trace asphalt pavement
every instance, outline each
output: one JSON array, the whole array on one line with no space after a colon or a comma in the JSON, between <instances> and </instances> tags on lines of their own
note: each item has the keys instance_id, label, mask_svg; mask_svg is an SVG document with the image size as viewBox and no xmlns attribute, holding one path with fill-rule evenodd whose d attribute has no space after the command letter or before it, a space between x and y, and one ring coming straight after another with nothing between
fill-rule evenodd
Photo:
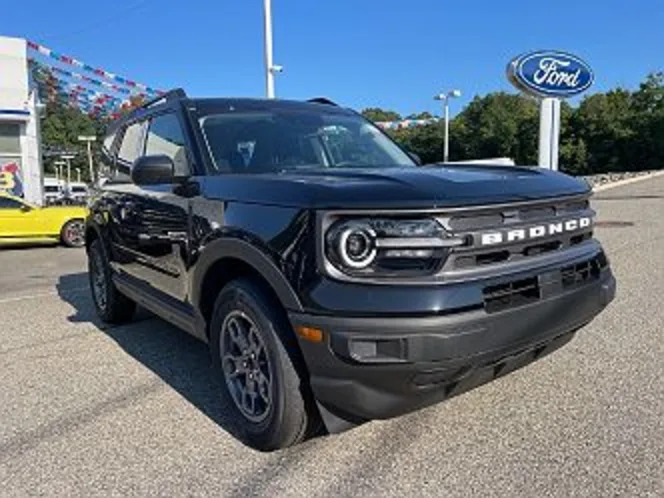
<instances>
[{"instance_id":1,"label":"asphalt pavement","mask_svg":"<svg viewBox=\"0 0 664 498\"><path fill-rule=\"evenodd\" d=\"M596 233L606 248L619 283L617 301L562 349L528 367L441 404L392 420L369 423L343 434L319 438L288 450L265 454L246 448L224 430L224 411L216 395L219 384L211 375L206 346L144 311L132 325L105 327L95 317L87 287L85 251L61 248L0 250L0 496L48 495L55 496L333 496L664 496L664 176L601 192L595 199L600 225Z\"/></svg>"}]
</instances>

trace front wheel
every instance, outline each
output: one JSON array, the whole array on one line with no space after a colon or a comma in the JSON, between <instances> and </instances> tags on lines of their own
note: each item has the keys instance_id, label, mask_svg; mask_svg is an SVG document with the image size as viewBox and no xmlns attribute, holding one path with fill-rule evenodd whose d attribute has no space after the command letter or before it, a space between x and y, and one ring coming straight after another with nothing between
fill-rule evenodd
<instances>
[{"instance_id":1,"label":"front wheel","mask_svg":"<svg viewBox=\"0 0 664 498\"><path fill-rule=\"evenodd\" d=\"M61 230L61 240L64 245L68 247L83 247L85 243L85 225L83 219L74 219L66 222Z\"/></svg>"},{"instance_id":2,"label":"front wheel","mask_svg":"<svg viewBox=\"0 0 664 498\"><path fill-rule=\"evenodd\" d=\"M222 381L222 398L231 413L229 430L239 439L249 446L262 451L280 449L299 443L319 425L319 417L311 394L306 372L293 334L287 321L279 309L279 305L260 284L248 279L238 279L226 285L217 298L211 322L210 343L213 364Z\"/></svg>"}]
</instances>

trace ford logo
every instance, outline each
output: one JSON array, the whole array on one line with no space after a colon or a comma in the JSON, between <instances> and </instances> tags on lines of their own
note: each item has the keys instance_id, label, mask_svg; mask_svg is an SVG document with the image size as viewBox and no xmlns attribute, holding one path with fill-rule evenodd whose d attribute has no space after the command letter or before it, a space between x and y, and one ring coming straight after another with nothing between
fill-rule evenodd
<instances>
[{"instance_id":1,"label":"ford logo","mask_svg":"<svg viewBox=\"0 0 664 498\"><path fill-rule=\"evenodd\" d=\"M579 94L588 89L594 81L594 75L589 65L581 59L568 53L557 51L539 51L519 55L508 64L507 72L508 78L518 89L537 96L554 97L568 97Z\"/></svg>"}]
</instances>

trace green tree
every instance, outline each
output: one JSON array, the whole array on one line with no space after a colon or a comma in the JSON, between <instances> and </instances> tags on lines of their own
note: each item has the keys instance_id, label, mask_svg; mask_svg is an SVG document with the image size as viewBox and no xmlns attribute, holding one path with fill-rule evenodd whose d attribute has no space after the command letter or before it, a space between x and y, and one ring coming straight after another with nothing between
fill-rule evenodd
<instances>
[{"instance_id":1,"label":"green tree","mask_svg":"<svg viewBox=\"0 0 664 498\"><path fill-rule=\"evenodd\" d=\"M535 164L537 155L538 131L538 108L535 100L524 96L502 92L495 92L482 97L476 96L452 122L456 125L451 127L451 151L456 150L459 156L450 156L454 159L500 157L512 157L517 164Z\"/></svg>"},{"instance_id":2,"label":"green tree","mask_svg":"<svg viewBox=\"0 0 664 498\"><path fill-rule=\"evenodd\" d=\"M88 173L87 150L85 144L78 141L78 135L94 135L98 137L97 142L93 143L93 152L97 159L99 152L99 144L105 123L94 119L78 109L58 104L49 103L45 110L45 115L41 123L42 146L43 152L56 151L76 152L75 158L71 160L72 170L72 179L75 179L75 168L80 168L83 180L88 180ZM44 168L47 173L54 174L55 170L54 161L58 160L58 157L50 154L45 154L44 163Z\"/></svg>"},{"instance_id":3,"label":"green tree","mask_svg":"<svg viewBox=\"0 0 664 498\"><path fill-rule=\"evenodd\" d=\"M362 109L361 113L364 117L374 122L397 121L402 119L400 114L394 111L390 110L386 110L375 107L370 108Z\"/></svg>"},{"instance_id":4,"label":"green tree","mask_svg":"<svg viewBox=\"0 0 664 498\"><path fill-rule=\"evenodd\" d=\"M664 167L664 72L649 74L637 91L633 93L631 123L634 133L631 145L632 159L632 165L634 169L655 169Z\"/></svg>"},{"instance_id":5,"label":"green tree","mask_svg":"<svg viewBox=\"0 0 664 498\"><path fill-rule=\"evenodd\" d=\"M592 172L637 169L632 165L634 137L634 131L632 119L632 94L626 89L617 89L604 93L598 93L585 98L576 110L572 119L571 127L575 136L585 142L588 151L587 160L587 171Z\"/></svg>"}]
</instances>

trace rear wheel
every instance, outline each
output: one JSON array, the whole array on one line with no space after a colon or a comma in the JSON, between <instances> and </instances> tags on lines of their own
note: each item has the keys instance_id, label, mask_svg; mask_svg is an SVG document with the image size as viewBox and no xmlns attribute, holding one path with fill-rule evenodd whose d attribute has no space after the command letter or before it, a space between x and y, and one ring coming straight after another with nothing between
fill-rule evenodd
<instances>
[{"instance_id":1,"label":"rear wheel","mask_svg":"<svg viewBox=\"0 0 664 498\"><path fill-rule=\"evenodd\" d=\"M69 247L82 247L85 243L85 222L81 219L74 219L66 222L61 230L60 236L63 244Z\"/></svg>"},{"instance_id":2,"label":"rear wheel","mask_svg":"<svg viewBox=\"0 0 664 498\"><path fill-rule=\"evenodd\" d=\"M132 318L136 308L136 303L119 292L113 283L110 269L106 255L100 240L97 239L92 242L89 249L88 258L88 272L91 291L97 314L104 322L116 324L127 322Z\"/></svg>"},{"instance_id":3,"label":"rear wheel","mask_svg":"<svg viewBox=\"0 0 664 498\"><path fill-rule=\"evenodd\" d=\"M319 417L313 401L306 373L290 326L277 304L259 283L243 278L234 281L225 286L216 301L211 322L210 343L213 364L222 381L222 395L224 403L231 412L229 429L235 436L246 444L258 450L267 451L283 448L299 443L320 424Z\"/></svg>"}]
</instances>

